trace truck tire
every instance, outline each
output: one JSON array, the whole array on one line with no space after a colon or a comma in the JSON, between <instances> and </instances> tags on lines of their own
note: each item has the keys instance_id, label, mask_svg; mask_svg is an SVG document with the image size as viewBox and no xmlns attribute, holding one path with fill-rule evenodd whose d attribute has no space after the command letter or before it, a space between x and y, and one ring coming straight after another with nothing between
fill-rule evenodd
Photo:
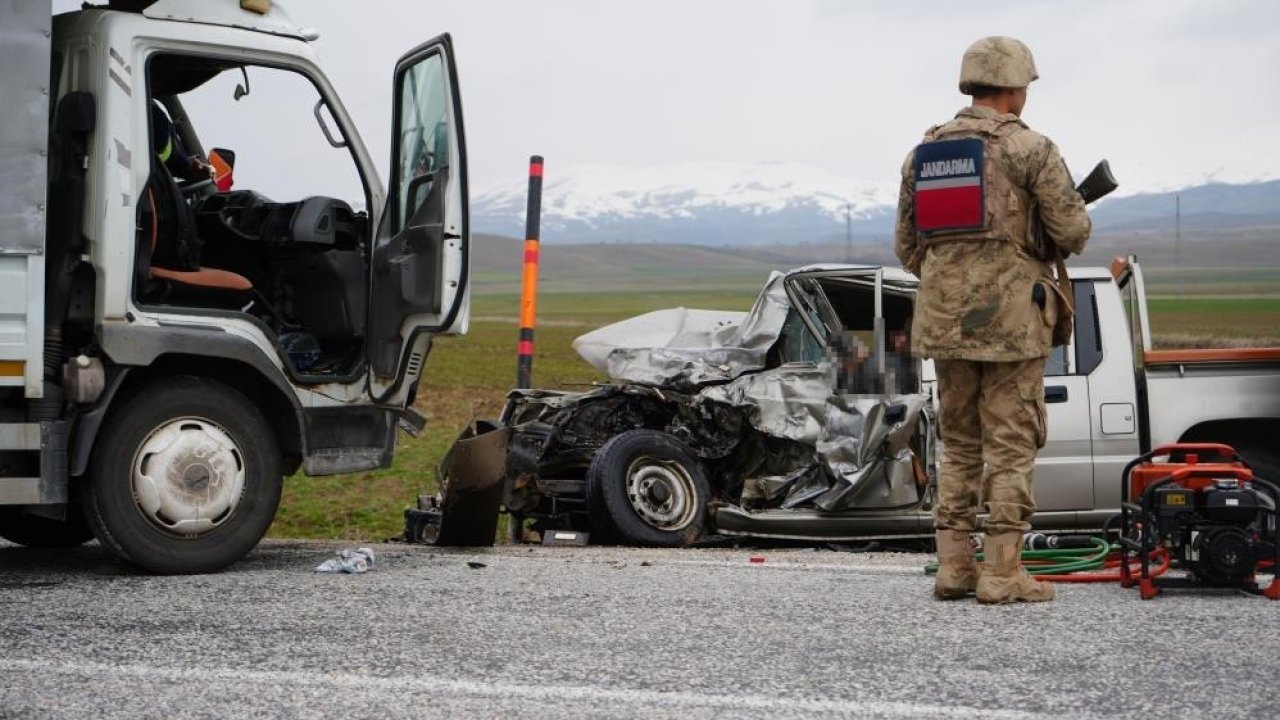
<instances>
[{"instance_id":1,"label":"truck tire","mask_svg":"<svg viewBox=\"0 0 1280 720\"><path fill-rule=\"evenodd\" d=\"M706 528L709 487L702 465L684 445L667 433L643 428L622 433L608 440L593 457L587 472L587 505L593 527L600 527L604 535L624 544L664 547L673 547L692 544L702 536Z\"/></svg>"},{"instance_id":2,"label":"truck tire","mask_svg":"<svg viewBox=\"0 0 1280 720\"><path fill-rule=\"evenodd\" d=\"M259 410L242 393L222 383L202 378L182 376L166 379L135 394L113 411L97 440L92 458L92 481L82 486L86 516L102 544L128 562L156 574L193 574L217 571L237 561L255 547L272 522L282 493L281 459L274 433Z\"/></svg>"},{"instance_id":3,"label":"truck tire","mask_svg":"<svg viewBox=\"0 0 1280 720\"><path fill-rule=\"evenodd\" d=\"M20 507L0 507L0 536L13 543L33 548L60 549L76 547L93 539L94 535L79 506L73 503L67 507L67 516L65 521L61 521L25 513Z\"/></svg>"}]
</instances>

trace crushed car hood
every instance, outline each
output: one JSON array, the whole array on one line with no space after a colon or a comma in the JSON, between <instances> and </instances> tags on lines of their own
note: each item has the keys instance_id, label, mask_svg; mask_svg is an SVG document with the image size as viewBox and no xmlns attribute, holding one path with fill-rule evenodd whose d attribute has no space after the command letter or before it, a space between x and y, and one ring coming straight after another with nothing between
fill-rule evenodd
<instances>
[{"instance_id":1,"label":"crushed car hood","mask_svg":"<svg viewBox=\"0 0 1280 720\"><path fill-rule=\"evenodd\" d=\"M789 307L784 286L785 274L774 272L770 277L749 312L726 312L680 308L655 311L599 328L576 339L572 345L583 359L615 380L686 389L697 386L733 380L746 372L764 367L767 354L781 332Z\"/></svg>"}]
</instances>

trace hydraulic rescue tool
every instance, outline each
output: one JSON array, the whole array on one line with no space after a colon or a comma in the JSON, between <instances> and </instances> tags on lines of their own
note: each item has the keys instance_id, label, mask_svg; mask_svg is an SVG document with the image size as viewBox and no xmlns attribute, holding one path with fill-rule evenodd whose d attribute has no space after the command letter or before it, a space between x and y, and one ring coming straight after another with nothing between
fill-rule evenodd
<instances>
[{"instance_id":1,"label":"hydraulic rescue tool","mask_svg":"<svg viewBox=\"0 0 1280 720\"><path fill-rule=\"evenodd\" d=\"M1181 443L1160 446L1130 462L1122 473L1122 502L1120 520L1120 580L1123 587L1138 587L1142 599L1150 599L1167 587L1237 587L1258 593L1254 573L1268 566L1273 574L1280 545L1280 526L1277 522L1280 488L1275 483L1256 477L1246 460L1227 444ZM1187 578L1156 577L1149 564L1154 553L1162 548L1191 573ZM1273 581L1260 593L1271 599L1280 599L1280 582Z\"/></svg>"}]
</instances>

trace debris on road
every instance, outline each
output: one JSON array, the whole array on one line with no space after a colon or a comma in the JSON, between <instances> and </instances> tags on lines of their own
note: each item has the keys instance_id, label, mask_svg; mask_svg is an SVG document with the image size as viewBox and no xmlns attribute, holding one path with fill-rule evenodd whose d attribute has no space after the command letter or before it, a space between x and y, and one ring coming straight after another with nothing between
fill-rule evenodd
<instances>
[{"instance_id":1,"label":"debris on road","mask_svg":"<svg viewBox=\"0 0 1280 720\"><path fill-rule=\"evenodd\" d=\"M315 568L315 572L326 573L336 573L356 574L363 573L373 569L375 562L374 551L367 547L352 549L343 549L336 552L336 557L326 560Z\"/></svg>"},{"instance_id":2,"label":"debris on road","mask_svg":"<svg viewBox=\"0 0 1280 720\"><path fill-rule=\"evenodd\" d=\"M406 526L404 537L405 542L447 546L471 546L492 545L498 524L498 508L502 498L506 447L510 428L499 428L482 420L466 427L442 460L437 470L439 493L419 496L416 508L406 508L405 513Z\"/></svg>"},{"instance_id":3,"label":"debris on road","mask_svg":"<svg viewBox=\"0 0 1280 720\"><path fill-rule=\"evenodd\" d=\"M476 561L468 561L467 564L468 567L473 570L486 568L487 564L482 562Z\"/></svg>"}]
</instances>

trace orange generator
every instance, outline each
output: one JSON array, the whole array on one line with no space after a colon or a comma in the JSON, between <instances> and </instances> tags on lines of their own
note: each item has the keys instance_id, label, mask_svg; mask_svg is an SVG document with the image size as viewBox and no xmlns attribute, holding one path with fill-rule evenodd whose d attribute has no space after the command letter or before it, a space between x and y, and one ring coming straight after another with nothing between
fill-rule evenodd
<instances>
[{"instance_id":1,"label":"orange generator","mask_svg":"<svg viewBox=\"0 0 1280 720\"><path fill-rule=\"evenodd\" d=\"M1280 506L1280 490L1275 483L1254 476L1246 460L1227 444L1183 443L1160 446L1130 462L1122 472L1121 538L1121 585L1127 587L1137 586L1143 599L1151 599L1167 586L1236 587L1280 600L1280 582L1273 581L1260 591L1255 574L1262 569L1274 574L1280 538L1276 507ZM1189 578L1153 577L1149 560L1158 549L1168 552L1175 563L1189 571Z\"/></svg>"}]
</instances>

